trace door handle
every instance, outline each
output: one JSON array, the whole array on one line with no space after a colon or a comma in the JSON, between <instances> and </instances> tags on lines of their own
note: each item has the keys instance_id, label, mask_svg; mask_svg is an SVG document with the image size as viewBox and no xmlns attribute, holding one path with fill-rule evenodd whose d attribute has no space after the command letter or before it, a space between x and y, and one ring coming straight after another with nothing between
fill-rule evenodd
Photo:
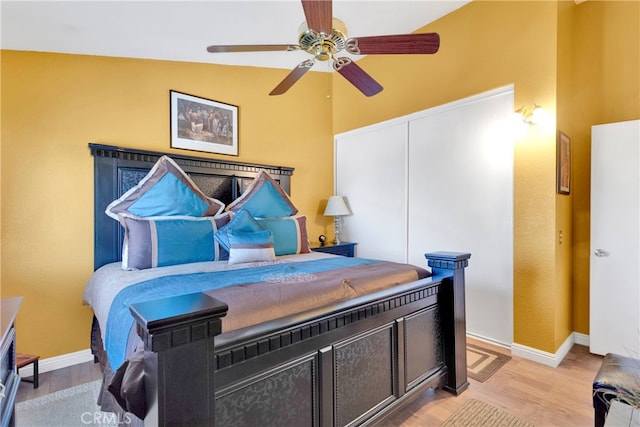
<instances>
[{"instance_id":1,"label":"door handle","mask_svg":"<svg viewBox=\"0 0 640 427\"><path fill-rule=\"evenodd\" d=\"M608 252L602 249L596 249L594 252L594 254L598 257L606 257L610 254Z\"/></svg>"}]
</instances>

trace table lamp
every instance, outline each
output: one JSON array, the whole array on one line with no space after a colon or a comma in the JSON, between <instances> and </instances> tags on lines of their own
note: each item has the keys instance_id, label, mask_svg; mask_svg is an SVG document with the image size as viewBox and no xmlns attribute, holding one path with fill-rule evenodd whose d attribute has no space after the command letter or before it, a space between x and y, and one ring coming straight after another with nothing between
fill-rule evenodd
<instances>
[{"instance_id":1,"label":"table lamp","mask_svg":"<svg viewBox=\"0 0 640 427\"><path fill-rule=\"evenodd\" d=\"M324 212L324 216L334 216L334 236L335 234L334 244L340 244L341 242L339 238L341 223L341 217L346 215L350 215L351 213L347 205L343 196L334 195L330 197L328 201Z\"/></svg>"}]
</instances>

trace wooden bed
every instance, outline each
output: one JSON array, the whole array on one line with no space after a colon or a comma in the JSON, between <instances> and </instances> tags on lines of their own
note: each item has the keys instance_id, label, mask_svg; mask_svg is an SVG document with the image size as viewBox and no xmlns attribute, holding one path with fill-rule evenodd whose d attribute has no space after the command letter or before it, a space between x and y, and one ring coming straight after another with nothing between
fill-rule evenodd
<instances>
[{"instance_id":1,"label":"wooden bed","mask_svg":"<svg viewBox=\"0 0 640 427\"><path fill-rule=\"evenodd\" d=\"M144 383L148 410L144 425L279 425L314 426L373 425L427 387L441 387L457 395L467 388L464 269L471 255L462 253L439 252L425 255L433 276L371 294L221 334L221 320L229 309L225 303L202 293L190 294L161 301L133 304L130 309L137 323L137 332L144 342ZM121 259L123 232L119 224L104 214L106 206L138 182L164 153L127 149L104 145L88 144L94 158L95 212L95 269ZM228 204L246 189L260 170L265 170L289 193L292 168L245 163L170 154L206 194Z\"/></svg>"}]
</instances>

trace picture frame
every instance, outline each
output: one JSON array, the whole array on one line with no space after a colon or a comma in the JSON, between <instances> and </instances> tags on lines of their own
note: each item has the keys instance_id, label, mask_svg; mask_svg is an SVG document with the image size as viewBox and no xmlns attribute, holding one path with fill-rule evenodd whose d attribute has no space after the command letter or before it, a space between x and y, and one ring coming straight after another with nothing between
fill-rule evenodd
<instances>
[{"instance_id":1,"label":"picture frame","mask_svg":"<svg viewBox=\"0 0 640 427\"><path fill-rule=\"evenodd\" d=\"M558 194L570 195L571 168L571 141L570 137L559 130L557 141L557 190Z\"/></svg>"},{"instance_id":2,"label":"picture frame","mask_svg":"<svg viewBox=\"0 0 640 427\"><path fill-rule=\"evenodd\" d=\"M237 106L176 91L170 89L170 147L205 152L238 156L238 110Z\"/></svg>"}]
</instances>

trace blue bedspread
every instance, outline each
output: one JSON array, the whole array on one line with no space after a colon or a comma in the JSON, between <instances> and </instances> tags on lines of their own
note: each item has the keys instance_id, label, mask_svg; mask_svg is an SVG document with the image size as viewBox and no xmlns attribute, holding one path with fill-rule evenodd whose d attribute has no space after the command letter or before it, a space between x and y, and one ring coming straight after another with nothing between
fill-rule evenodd
<instances>
[{"instance_id":1,"label":"blue bedspread","mask_svg":"<svg viewBox=\"0 0 640 427\"><path fill-rule=\"evenodd\" d=\"M105 347L111 366L114 371L123 363L126 357L127 340L134 320L129 310L130 304L148 301L156 299L217 289L229 286L261 282L263 276L277 274L308 274L380 262L375 260L359 258L339 257L330 257L311 261L280 263L275 263L253 268L181 275L166 276L134 284L120 291L113 301L108 315L105 336Z\"/></svg>"}]
</instances>

